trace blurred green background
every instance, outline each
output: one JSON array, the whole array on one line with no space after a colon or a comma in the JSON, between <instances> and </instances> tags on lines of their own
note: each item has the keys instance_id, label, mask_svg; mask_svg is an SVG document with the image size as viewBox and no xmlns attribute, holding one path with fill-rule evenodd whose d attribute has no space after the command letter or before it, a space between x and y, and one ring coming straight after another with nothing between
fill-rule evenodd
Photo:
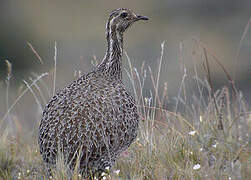
<instances>
[{"instance_id":1,"label":"blurred green background","mask_svg":"<svg viewBox=\"0 0 251 180\"><path fill-rule=\"evenodd\" d=\"M251 15L251 0L245 0L140 0L136 1L132 0L105 0L101 1L97 0L12 0L1 0L0 5L0 101L5 102L5 92L7 71L5 60L7 59L12 63L13 71L10 87L14 95L17 88L34 72L38 74L49 71L53 68L54 42L57 41L58 55L57 77L56 88L59 89L71 81L75 70L81 70L84 74L92 69L93 54L101 61L105 52L105 26L108 15L114 9L122 7L130 8L138 13L150 17L149 21L136 24L126 32L124 39L125 49L136 68L140 68L143 61L152 68L156 75L157 66L156 62L160 55L161 43L166 41L160 81L161 88L164 82L168 82L168 95L177 97L177 92L183 73L180 69L180 47L181 41L183 46L182 56L187 68L188 73L193 71L194 64L193 53L196 46L194 39L202 41L219 59L232 75L234 71L236 54L241 37ZM236 77L237 87L241 89L247 101L251 102L251 30L249 30L242 44L236 68ZM215 86L229 85L222 70L212 60L211 69ZM26 42L31 43L41 57L44 63L40 64ZM202 79L205 74L202 67L202 60L196 62ZM2 102L0 116L6 112L5 106ZM34 99L29 102L26 106L34 106ZM123 65L128 66L125 56ZM145 91L146 95L150 93ZM10 101L14 100L13 96Z\"/></svg>"}]
</instances>

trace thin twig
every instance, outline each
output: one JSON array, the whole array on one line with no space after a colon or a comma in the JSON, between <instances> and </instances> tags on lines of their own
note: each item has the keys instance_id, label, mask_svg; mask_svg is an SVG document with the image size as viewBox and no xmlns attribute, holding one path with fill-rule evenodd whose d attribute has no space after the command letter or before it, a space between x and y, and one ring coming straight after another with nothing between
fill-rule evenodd
<instances>
[{"instance_id":1,"label":"thin twig","mask_svg":"<svg viewBox=\"0 0 251 180\"><path fill-rule=\"evenodd\" d=\"M138 104L140 104L140 99L143 106L144 104L143 90L146 76L146 73L144 73L142 80L141 82L140 76L136 68L134 68L134 71L138 80L139 89L140 93L138 101ZM144 107L143 109L143 113L140 113L146 115L146 112ZM141 109L140 110L141 112Z\"/></svg>"},{"instance_id":2,"label":"thin twig","mask_svg":"<svg viewBox=\"0 0 251 180\"><path fill-rule=\"evenodd\" d=\"M5 60L7 67L7 71L6 86L6 107L7 111L9 107L9 91L10 81L12 74L12 64L7 60ZM9 114L8 112L7 116L8 118Z\"/></svg>"},{"instance_id":3,"label":"thin twig","mask_svg":"<svg viewBox=\"0 0 251 180\"><path fill-rule=\"evenodd\" d=\"M40 95L43 102L43 104L44 106L47 102L42 91L41 92L41 88L37 85L39 84L34 84L34 85L39 92ZM33 80L30 76L29 78L33 83Z\"/></svg>"},{"instance_id":4,"label":"thin twig","mask_svg":"<svg viewBox=\"0 0 251 180\"><path fill-rule=\"evenodd\" d=\"M202 42L195 40L203 49L207 49L205 50L213 57L213 61L214 59L215 61L221 68L225 74L229 82L234 93L234 97L236 97L238 92L236 87L235 82L228 71L226 69L220 61L216 56L217 55L214 55L210 49L206 47L207 46L202 43Z\"/></svg>"},{"instance_id":5,"label":"thin twig","mask_svg":"<svg viewBox=\"0 0 251 180\"><path fill-rule=\"evenodd\" d=\"M41 64L43 64L43 60L42 59L39 55L35 49L32 45L31 43L27 42L27 44L30 48L34 54L38 59Z\"/></svg>"},{"instance_id":6,"label":"thin twig","mask_svg":"<svg viewBox=\"0 0 251 180\"><path fill-rule=\"evenodd\" d=\"M130 79L130 80L132 84L136 100L138 101L139 100L137 94L136 87L134 79L133 67L132 66L131 61L126 51L124 51L125 54L127 58L129 66L130 72L130 74L127 70L127 74Z\"/></svg>"},{"instance_id":7,"label":"thin twig","mask_svg":"<svg viewBox=\"0 0 251 180\"><path fill-rule=\"evenodd\" d=\"M44 87L47 93L48 98L49 97L53 96L51 94L50 88L49 88L47 83L42 79L41 78L40 82L43 87L43 89ZM35 78L38 77L38 74L33 72L32 74Z\"/></svg>"},{"instance_id":8,"label":"thin twig","mask_svg":"<svg viewBox=\"0 0 251 180\"><path fill-rule=\"evenodd\" d=\"M242 45L243 42L246 36L250 26L251 22L251 18L250 18L244 29L242 36L239 43L235 59L234 71L233 78L234 82L236 79L236 74L237 68L238 62L237 64L238 60L239 57L240 53L240 52Z\"/></svg>"},{"instance_id":9,"label":"thin twig","mask_svg":"<svg viewBox=\"0 0 251 180\"><path fill-rule=\"evenodd\" d=\"M32 89L28 82L27 83L24 79L23 81L24 83L30 91L35 99L36 102L39 108L40 112L42 112L42 107L41 103L40 103L38 98L35 93ZM37 83L34 83L34 87L36 84Z\"/></svg>"},{"instance_id":10,"label":"thin twig","mask_svg":"<svg viewBox=\"0 0 251 180\"><path fill-rule=\"evenodd\" d=\"M55 91L56 87L55 89L56 83L56 77L57 63L57 43L55 40L54 53L54 71L53 86L53 96L55 95Z\"/></svg>"},{"instance_id":11,"label":"thin twig","mask_svg":"<svg viewBox=\"0 0 251 180\"><path fill-rule=\"evenodd\" d=\"M165 42L164 40L161 44L161 54L159 62L157 77L156 81L155 92L155 97L154 104L157 105L156 103L157 103L158 92L159 84L160 75L162 63L164 50ZM161 104L158 105L161 106Z\"/></svg>"},{"instance_id":12,"label":"thin twig","mask_svg":"<svg viewBox=\"0 0 251 180\"><path fill-rule=\"evenodd\" d=\"M29 89L27 87L16 99L9 108L3 117L2 120L3 121L5 120L10 112L19 101ZM31 87L38 81L45 76L49 74L48 73L44 73L42 74L30 84L30 88Z\"/></svg>"},{"instance_id":13,"label":"thin twig","mask_svg":"<svg viewBox=\"0 0 251 180\"><path fill-rule=\"evenodd\" d=\"M181 94L183 85L185 82L185 80L187 76L186 68L184 66L184 74L183 74L179 89L178 94L178 96L176 102L175 109L175 113L177 113L179 102L179 101L181 98Z\"/></svg>"},{"instance_id":14,"label":"thin twig","mask_svg":"<svg viewBox=\"0 0 251 180\"><path fill-rule=\"evenodd\" d=\"M203 48L203 50L205 58L206 63L205 67L207 72L207 77L211 90L211 94L213 98L214 106L215 104L216 112L218 117L220 116L220 112L217 105L214 93L214 89L213 84L211 78L210 68L208 59L207 54L206 48ZM221 118L219 118L219 122L218 127L219 130L223 130L223 123Z\"/></svg>"}]
</instances>

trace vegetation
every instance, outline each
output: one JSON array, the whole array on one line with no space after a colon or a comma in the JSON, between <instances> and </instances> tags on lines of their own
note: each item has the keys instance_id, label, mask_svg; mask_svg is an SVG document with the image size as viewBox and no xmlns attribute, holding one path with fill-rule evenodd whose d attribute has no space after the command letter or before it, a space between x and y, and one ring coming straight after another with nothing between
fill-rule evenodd
<instances>
[{"instance_id":1,"label":"vegetation","mask_svg":"<svg viewBox=\"0 0 251 180\"><path fill-rule=\"evenodd\" d=\"M158 61L158 70L156 75L153 74L152 69L143 65L139 71L131 65L130 58L126 55L129 65L129 69L125 71L132 84L135 97L138 103L138 107L141 114L141 121L139 134L137 140L130 147L117 161L115 167L109 171L110 175L104 176L104 179L124 179L141 180L154 179L158 180L171 179L246 179L251 176L251 146L250 141L251 117L250 112L241 93L236 87L233 80L228 72L216 57L202 44L198 42L196 52L204 63L205 78L199 78L196 65L194 67L194 73L190 74L183 63L181 63L183 73L177 93L177 97L170 100L167 83L159 85L160 79L164 48L164 43L161 45L162 49L160 57ZM34 98L39 110L38 113L33 113L38 119L41 115L41 109L46 99L44 95L47 89L53 89L55 92L56 70L56 54L57 48L55 43L55 66L52 73L45 73L32 79L30 84L25 81L26 89L22 90L13 103L9 103L9 83L11 75L11 65L7 60L8 69L6 101L8 109L5 115L0 121L0 179L68 179L67 169L60 158L53 177L47 177L38 148L37 141L37 125L31 132L27 132L18 120L12 113L13 107L24 98L26 93L30 92ZM229 86L225 86L216 90L211 79L210 68L210 63L216 63L221 67L229 82ZM145 83L147 78L151 80L152 84L152 90L150 90L150 97L146 97L142 94L145 89ZM55 84L51 87L42 79L47 75ZM81 179L81 175L75 171L72 175L73 179ZM188 88L191 82L195 85L189 96ZM167 101L172 108L165 109ZM34 55L38 55L33 47ZM12 127L7 125L12 122Z\"/></svg>"}]
</instances>

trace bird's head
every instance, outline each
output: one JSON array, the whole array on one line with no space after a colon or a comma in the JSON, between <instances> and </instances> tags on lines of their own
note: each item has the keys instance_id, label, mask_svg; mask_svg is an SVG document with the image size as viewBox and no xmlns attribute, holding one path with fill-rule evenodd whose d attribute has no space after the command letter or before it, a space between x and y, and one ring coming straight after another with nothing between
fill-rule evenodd
<instances>
[{"instance_id":1,"label":"bird's head","mask_svg":"<svg viewBox=\"0 0 251 180\"><path fill-rule=\"evenodd\" d=\"M124 8L120 8L113 11L112 12L109 17L107 25L107 30L115 30L121 33L125 32L126 29L135 22L141 20L147 20L149 19L145 16L142 16L135 13L132 10Z\"/></svg>"}]
</instances>

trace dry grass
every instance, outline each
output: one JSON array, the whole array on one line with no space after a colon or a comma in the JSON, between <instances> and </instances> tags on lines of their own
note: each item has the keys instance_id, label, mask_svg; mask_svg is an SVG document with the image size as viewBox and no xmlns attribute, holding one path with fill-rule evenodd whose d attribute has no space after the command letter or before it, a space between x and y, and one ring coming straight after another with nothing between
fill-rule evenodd
<instances>
[{"instance_id":1,"label":"dry grass","mask_svg":"<svg viewBox=\"0 0 251 180\"><path fill-rule=\"evenodd\" d=\"M210 65L216 57L203 45L200 42L196 51L197 56L204 62L205 77L199 78L196 65L192 76L181 61L181 68L183 75L179 83L180 87L177 91L177 97L174 98L174 104L168 94L168 87L166 82L163 86L159 84L160 75L162 70L161 65L163 60L164 42L161 46L161 54L158 62L159 64L156 76L154 75L151 68L143 66L138 70L132 66L129 56L126 54L127 59L129 64L129 68L126 72L132 84L135 97L138 103L138 108L141 114L140 132L136 141L130 147L117 161L115 166L110 172L108 179L124 179L141 180L154 179L158 180L173 179L248 179L251 175L251 150L249 133L251 128L251 117L250 112L240 91L236 88L234 83L230 82L230 89L226 86L216 90L214 89L210 73ZM7 86L6 101L7 111L4 116L0 121L0 179L47 179L41 157L38 151L37 138L37 126L30 132L25 132L24 129L12 112L14 107L23 97L28 91L35 99L34 103L40 109L48 99L44 98L55 92L56 68L56 43L55 45L55 65L53 74L45 73L32 78L30 83L24 81L26 87L14 101L10 104L8 91L11 71L11 65L7 64L10 69L6 82ZM62 158L59 158L59 162L56 168L53 172L54 175L52 179L68 179L67 167L64 164ZM145 88L145 82L148 77L152 82L151 97L146 97L142 94ZM52 81L52 87L43 82L43 77L48 76ZM170 102L174 108L170 111L166 110L163 103ZM81 179L82 177L77 173L77 169L72 175L72 179ZM222 64L221 65L229 81L232 80L230 75ZM193 93L189 94L186 89L190 86L193 81ZM34 113L34 119L41 118L41 109L38 113ZM182 61L182 43L180 50ZM34 54L40 55L33 49ZM47 90L52 88L52 93ZM221 62L217 59L216 64ZM12 126L8 125L12 122Z\"/></svg>"}]
</instances>

